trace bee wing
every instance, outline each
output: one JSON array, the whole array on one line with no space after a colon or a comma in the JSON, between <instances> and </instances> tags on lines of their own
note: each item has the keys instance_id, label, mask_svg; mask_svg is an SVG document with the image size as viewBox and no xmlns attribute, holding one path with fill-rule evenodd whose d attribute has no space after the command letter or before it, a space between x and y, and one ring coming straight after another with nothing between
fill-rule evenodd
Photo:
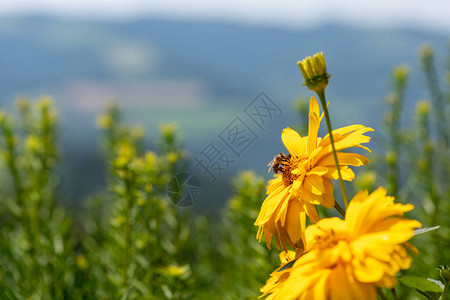
<instances>
[{"instance_id":1,"label":"bee wing","mask_svg":"<svg viewBox=\"0 0 450 300\"><path fill-rule=\"evenodd\" d=\"M275 164L276 158L273 158L269 163L267 166L269 167L268 172L269 174L272 169L274 164Z\"/></svg>"}]
</instances>

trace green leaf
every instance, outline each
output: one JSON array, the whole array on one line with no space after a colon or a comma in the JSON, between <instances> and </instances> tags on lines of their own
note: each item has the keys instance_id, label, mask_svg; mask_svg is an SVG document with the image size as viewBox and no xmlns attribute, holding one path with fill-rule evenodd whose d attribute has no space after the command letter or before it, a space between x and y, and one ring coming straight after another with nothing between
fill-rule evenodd
<instances>
[{"instance_id":1,"label":"green leaf","mask_svg":"<svg viewBox=\"0 0 450 300\"><path fill-rule=\"evenodd\" d=\"M415 276L404 276L399 278L399 281L404 285L411 288L417 289L418 291L425 292L433 292L442 293L444 286L441 282L430 278L426 278Z\"/></svg>"},{"instance_id":2,"label":"green leaf","mask_svg":"<svg viewBox=\"0 0 450 300\"><path fill-rule=\"evenodd\" d=\"M429 292L423 292L416 290L421 294L428 300L439 300L439 295L440 297L441 293Z\"/></svg>"},{"instance_id":3,"label":"green leaf","mask_svg":"<svg viewBox=\"0 0 450 300\"><path fill-rule=\"evenodd\" d=\"M292 268L293 265L297 259L295 259L287 263L282 267L278 270L278 272L291 268Z\"/></svg>"},{"instance_id":4,"label":"green leaf","mask_svg":"<svg viewBox=\"0 0 450 300\"><path fill-rule=\"evenodd\" d=\"M441 227L439 226L436 226L432 227L422 228L414 230L414 232L413 237L421 235L435 230Z\"/></svg>"}]
</instances>

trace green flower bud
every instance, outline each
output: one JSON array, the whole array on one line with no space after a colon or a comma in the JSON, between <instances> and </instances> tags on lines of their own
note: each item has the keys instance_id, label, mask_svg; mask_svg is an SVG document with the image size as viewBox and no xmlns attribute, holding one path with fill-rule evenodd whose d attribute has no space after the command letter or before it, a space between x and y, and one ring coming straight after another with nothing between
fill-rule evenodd
<instances>
[{"instance_id":1,"label":"green flower bud","mask_svg":"<svg viewBox=\"0 0 450 300\"><path fill-rule=\"evenodd\" d=\"M417 114L420 116L425 116L429 114L430 110L430 104L428 100L422 100L418 102L416 108Z\"/></svg>"},{"instance_id":2,"label":"green flower bud","mask_svg":"<svg viewBox=\"0 0 450 300\"><path fill-rule=\"evenodd\" d=\"M169 123L165 124L162 124L160 127L160 131L165 138L170 139L174 135L177 128L177 125L173 123Z\"/></svg>"},{"instance_id":3,"label":"green flower bud","mask_svg":"<svg viewBox=\"0 0 450 300\"><path fill-rule=\"evenodd\" d=\"M448 265L442 265L437 269L440 271L440 275L443 280L444 280L445 284L449 284L450 282L450 266Z\"/></svg>"},{"instance_id":4,"label":"green flower bud","mask_svg":"<svg viewBox=\"0 0 450 300\"><path fill-rule=\"evenodd\" d=\"M395 153L396 152L390 151L389 150L386 154L385 158L387 163L390 165L391 165L396 162L397 157Z\"/></svg>"},{"instance_id":5,"label":"green flower bud","mask_svg":"<svg viewBox=\"0 0 450 300\"><path fill-rule=\"evenodd\" d=\"M357 178L356 183L359 188L363 190L367 190L371 191L376 182L377 178L377 176L375 172L371 171L367 171L363 173Z\"/></svg>"},{"instance_id":6,"label":"green flower bud","mask_svg":"<svg viewBox=\"0 0 450 300\"><path fill-rule=\"evenodd\" d=\"M403 65L395 68L394 68L393 72L393 76L396 82L397 82L401 85L403 85L406 83L410 69L408 65Z\"/></svg>"},{"instance_id":7,"label":"green flower bud","mask_svg":"<svg viewBox=\"0 0 450 300\"><path fill-rule=\"evenodd\" d=\"M39 100L38 105L41 110L48 110L52 105L52 99L48 96L44 96Z\"/></svg>"},{"instance_id":8,"label":"green flower bud","mask_svg":"<svg viewBox=\"0 0 450 300\"><path fill-rule=\"evenodd\" d=\"M30 109L30 102L25 97L21 97L16 100L16 104L18 108L21 112L28 112Z\"/></svg>"},{"instance_id":9,"label":"green flower bud","mask_svg":"<svg viewBox=\"0 0 450 300\"><path fill-rule=\"evenodd\" d=\"M318 93L324 91L328 83L329 79L331 75L327 73L326 64L324 57L323 52L321 52L316 54L312 57L308 57L301 61L298 61L298 65L301 71L305 81L304 83L309 89Z\"/></svg>"},{"instance_id":10,"label":"green flower bud","mask_svg":"<svg viewBox=\"0 0 450 300\"><path fill-rule=\"evenodd\" d=\"M432 48L429 44L425 44L421 46L420 50L420 54L421 58L425 60L431 58L433 54L433 50Z\"/></svg>"},{"instance_id":11,"label":"green flower bud","mask_svg":"<svg viewBox=\"0 0 450 300\"><path fill-rule=\"evenodd\" d=\"M113 119L110 115L106 114L102 114L98 116L96 121L97 125L100 129L106 130L111 128L113 124Z\"/></svg>"}]
</instances>

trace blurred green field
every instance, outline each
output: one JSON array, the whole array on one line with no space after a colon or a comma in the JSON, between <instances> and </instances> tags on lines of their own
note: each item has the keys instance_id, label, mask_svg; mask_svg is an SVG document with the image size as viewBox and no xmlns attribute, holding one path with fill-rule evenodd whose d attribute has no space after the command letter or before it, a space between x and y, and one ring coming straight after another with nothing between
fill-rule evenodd
<instances>
[{"instance_id":1,"label":"blurred green field","mask_svg":"<svg viewBox=\"0 0 450 300\"><path fill-rule=\"evenodd\" d=\"M183 145L204 141L196 132L213 135L242 111L242 106L232 102L189 110L189 114L183 109L156 110L149 114L133 108L122 110L111 103L97 119L100 134L105 181L75 209L60 197L60 190L66 180L57 169L66 157L61 148L59 127L67 112L58 113L49 98L44 97L36 102L18 99L15 112L0 112L1 145L0 242L0 298L5 299L254 299L260 295L259 290L279 263L277 250L269 250L255 239L257 228L253 225L265 196L265 171L245 171L231 178L232 192L227 195L228 201L219 215L193 214L191 209L180 207L177 203L187 190L173 183L174 176L187 171L195 153L189 153ZM432 48L424 47L421 53L421 62L429 92L429 100L418 102L416 109L406 116L405 93L409 78L409 69L401 66L392 70L390 86L391 92L386 98L386 113L382 126L381 137L368 165L357 176L355 182L347 185L351 196L361 189L373 190L384 185L399 203L415 203L416 209L407 216L420 220L424 227L441 226L438 230L415 238L411 241L419 250L410 270L403 271L397 276L412 275L440 279L436 267L450 262L450 199L450 189L447 178L450 174L449 129L450 77L441 78L442 66L436 63ZM291 126L305 132L306 99L298 99L292 110L298 117ZM401 299L422 299L418 292L400 283L396 287ZM347 113L348 107L332 99L332 116ZM130 115L133 120L144 120L138 128L128 122ZM169 114L180 125L164 124ZM335 213L323 208L318 212L323 217ZM279 142L279 131L274 137L269 130L269 140ZM349 121L352 117L336 116L337 119ZM176 196L168 197L168 190L175 192ZM189 134L180 138L180 130ZM149 150L149 136L153 141ZM335 191L337 202L341 200Z\"/></svg>"}]
</instances>

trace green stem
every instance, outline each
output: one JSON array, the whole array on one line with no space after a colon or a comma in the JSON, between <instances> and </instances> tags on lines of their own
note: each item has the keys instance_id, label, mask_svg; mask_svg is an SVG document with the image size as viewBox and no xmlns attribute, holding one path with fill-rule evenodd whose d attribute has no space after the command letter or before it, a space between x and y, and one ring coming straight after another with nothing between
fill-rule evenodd
<instances>
[{"instance_id":1,"label":"green stem","mask_svg":"<svg viewBox=\"0 0 450 300\"><path fill-rule=\"evenodd\" d=\"M449 284L449 282L445 282L444 289L440 298L440 300L445 300Z\"/></svg>"},{"instance_id":2,"label":"green stem","mask_svg":"<svg viewBox=\"0 0 450 300\"><path fill-rule=\"evenodd\" d=\"M340 169L339 162L337 156L337 154L334 143L334 139L333 137L331 123L326 103L325 96L325 91L321 91L317 93L320 99L323 109L326 121L328 131L332 148L334 160L338 173L339 178L339 182L342 194L345 207L346 209L348 205L348 199L347 197L345 188Z\"/></svg>"},{"instance_id":3,"label":"green stem","mask_svg":"<svg viewBox=\"0 0 450 300\"><path fill-rule=\"evenodd\" d=\"M380 288L377 288L377 292L381 299L386 300L388 300L387 296L386 296Z\"/></svg>"},{"instance_id":4,"label":"green stem","mask_svg":"<svg viewBox=\"0 0 450 300\"><path fill-rule=\"evenodd\" d=\"M448 134L447 119L445 112L446 112L445 105L445 99L439 85L439 80L435 65L434 59L434 55L431 55L423 60L423 67L425 74L428 89L430 92L433 103L434 112L435 112L437 121L436 124L442 142L446 147L449 143L450 136L449 138Z\"/></svg>"},{"instance_id":5,"label":"green stem","mask_svg":"<svg viewBox=\"0 0 450 300\"><path fill-rule=\"evenodd\" d=\"M335 206L334 206L336 210L340 213L341 216L345 218L345 210L341 207L339 203L335 201Z\"/></svg>"},{"instance_id":6,"label":"green stem","mask_svg":"<svg viewBox=\"0 0 450 300\"><path fill-rule=\"evenodd\" d=\"M399 300L399 298L395 290L395 288L392 288L391 291L392 295L394 300Z\"/></svg>"},{"instance_id":7,"label":"green stem","mask_svg":"<svg viewBox=\"0 0 450 300\"><path fill-rule=\"evenodd\" d=\"M126 220L125 221L125 248L123 262L124 266L123 267L123 277L123 284L125 288L128 288L128 270L130 265L131 251L131 211L133 203L133 196L132 183L130 178L127 177L131 175L126 173L127 178L125 178L125 189L126 197L125 216Z\"/></svg>"},{"instance_id":8,"label":"green stem","mask_svg":"<svg viewBox=\"0 0 450 300\"><path fill-rule=\"evenodd\" d=\"M6 124L4 124L2 129L5 136L5 139L8 156L7 161L7 165L13 180L14 189L15 189L16 202L20 209L20 218L27 240L29 243L29 250L31 254L33 250L34 241L33 237L34 237L32 228L31 221L29 214L29 210L25 201L25 191L20 174L20 167L18 166L17 151L14 134L13 135L12 129L8 128Z\"/></svg>"}]
</instances>

